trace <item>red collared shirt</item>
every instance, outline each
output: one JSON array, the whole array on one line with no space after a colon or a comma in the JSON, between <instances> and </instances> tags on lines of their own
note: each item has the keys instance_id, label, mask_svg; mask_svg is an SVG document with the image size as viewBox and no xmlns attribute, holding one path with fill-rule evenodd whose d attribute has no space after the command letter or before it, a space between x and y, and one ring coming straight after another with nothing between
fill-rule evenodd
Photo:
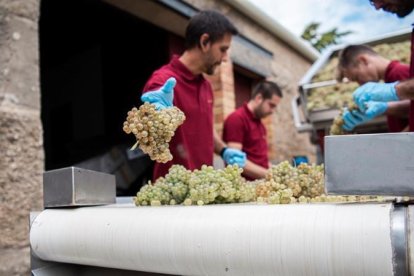
<instances>
[{"instance_id":1,"label":"red collared shirt","mask_svg":"<svg viewBox=\"0 0 414 276\"><path fill-rule=\"evenodd\" d=\"M410 71L410 78L414 77L414 28L412 33L411 40L411 54ZM414 131L414 100L411 100L410 110L409 123L409 129L410 131Z\"/></svg>"},{"instance_id":2,"label":"red collared shirt","mask_svg":"<svg viewBox=\"0 0 414 276\"><path fill-rule=\"evenodd\" d=\"M182 125L178 127L170 143L170 150L174 159L166 163L155 163L154 169L153 180L165 175L173 164L180 164L191 170L200 169L203 164L209 165L213 164L214 143L213 136L213 92L210 83L201 75L193 75L179 60L179 56L174 56L170 62L154 72L146 84L143 91L152 91L161 87L169 77L175 77L177 82L174 91L174 97L173 104L185 113L186 119Z\"/></svg>"},{"instance_id":3,"label":"red collared shirt","mask_svg":"<svg viewBox=\"0 0 414 276\"><path fill-rule=\"evenodd\" d=\"M268 148L266 138L266 130L260 119L255 118L254 114L249 110L246 102L245 104L229 115L224 124L223 135L223 139L226 143L233 142L242 144L242 149L247 155L248 160L267 169L269 167L268 152ZM244 174L245 179L251 180L252 179Z\"/></svg>"},{"instance_id":4,"label":"red collared shirt","mask_svg":"<svg viewBox=\"0 0 414 276\"><path fill-rule=\"evenodd\" d=\"M397 81L401 81L409 78L410 70L408 65L402 64L397 61L391 61L389 65L387 66L384 77L384 82L388 83ZM390 132L400 132L406 127L408 122L406 119L402 119L391 115L387 115L388 128Z\"/></svg>"}]
</instances>

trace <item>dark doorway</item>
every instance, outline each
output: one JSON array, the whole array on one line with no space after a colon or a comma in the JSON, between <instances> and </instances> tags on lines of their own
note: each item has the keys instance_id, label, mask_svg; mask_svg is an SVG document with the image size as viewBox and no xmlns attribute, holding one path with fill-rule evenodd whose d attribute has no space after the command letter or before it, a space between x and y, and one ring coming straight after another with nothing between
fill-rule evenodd
<instances>
[{"instance_id":1,"label":"dark doorway","mask_svg":"<svg viewBox=\"0 0 414 276\"><path fill-rule=\"evenodd\" d=\"M250 99L253 87L262 80L264 80L264 77L256 74L246 69L236 65L234 65L234 76L235 92L236 108L241 107L244 103L249 101Z\"/></svg>"},{"instance_id":2,"label":"dark doorway","mask_svg":"<svg viewBox=\"0 0 414 276\"><path fill-rule=\"evenodd\" d=\"M143 169L139 178L151 179L151 163L147 157L135 154L127 156L125 152L128 147L134 145L135 139L132 135L126 135L122 130L122 124L126 117L127 111L140 104L139 100L141 89L152 72L168 61L170 53L168 46L169 33L164 30L139 19L98 0L42 0L39 25L42 120L44 132L45 166L47 170L91 162L97 162L103 158L114 159L103 161L111 162L112 170L118 169L125 164L121 164L119 158L125 159L127 163L136 162L136 166ZM132 194L139 188L131 187L121 193ZM123 179L127 181L137 181L137 179Z\"/></svg>"}]
</instances>

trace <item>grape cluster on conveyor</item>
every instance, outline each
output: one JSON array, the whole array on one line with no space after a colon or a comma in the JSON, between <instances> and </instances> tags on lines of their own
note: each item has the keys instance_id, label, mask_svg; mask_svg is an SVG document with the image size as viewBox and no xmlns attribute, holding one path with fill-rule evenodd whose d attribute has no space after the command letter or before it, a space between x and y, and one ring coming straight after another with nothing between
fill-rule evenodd
<instances>
[{"instance_id":1,"label":"grape cluster on conveyor","mask_svg":"<svg viewBox=\"0 0 414 276\"><path fill-rule=\"evenodd\" d=\"M180 165L173 165L170 169L168 174L156 180L155 184L149 183L142 187L135 198L135 205L173 205L177 204L192 205L199 205L223 203L227 203L246 202L254 200L255 194L255 186L247 182L241 175L242 170L236 165L228 165L226 168L217 170L210 166L203 165L201 169L192 171L186 169Z\"/></svg>"},{"instance_id":2,"label":"grape cluster on conveyor","mask_svg":"<svg viewBox=\"0 0 414 276\"><path fill-rule=\"evenodd\" d=\"M382 201L382 197L356 196L327 196L324 192L324 165L317 165L301 164L296 167L291 166L287 160L277 165L274 165L269 169L265 180L247 181L241 176L242 170L236 165L230 165L223 169L216 169L205 165L199 170L190 171L179 165L172 166L166 176L157 179L155 183L150 182L141 188L134 199L136 206L145 206L174 205L178 204L187 205L197 205L250 202L268 204L310 203L319 202L349 202Z\"/></svg>"}]
</instances>

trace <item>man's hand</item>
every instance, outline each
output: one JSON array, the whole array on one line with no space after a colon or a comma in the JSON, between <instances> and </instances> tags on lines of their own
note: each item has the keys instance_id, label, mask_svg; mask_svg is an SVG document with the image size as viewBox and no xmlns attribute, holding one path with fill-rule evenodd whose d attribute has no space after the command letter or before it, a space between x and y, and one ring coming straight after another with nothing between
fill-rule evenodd
<instances>
[{"instance_id":1,"label":"man's hand","mask_svg":"<svg viewBox=\"0 0 414 276\"><path fill-rule=\"evenodd\" d=\"M361 111L365 111L367 108L367 103L371 101L383 102L396 101L400 100L397 94L395 86L396 86L398 82L390 83L383 83L369 82L356 89L353 95L354 102L356 103Z\"/></svg>"},{"instance_id":2,"label":"man's hand","mask_svg":"<svg viewBox=\"0 0 414 276\"><path fill-rule=\"evenodd\" d=\"M385 102L381 102L371 101L366 103L366 108L365 114L367 117L372 119L379 116L383 114L387 111L388 107L388 104Z\"/></svg>"},{"instance_id":3,"label":"man's hand","mask_svg":"<svg viewBox=\"0 0 414 276\"><path fill-rule=\"evenodd\" d=\"M171 76L164 84L160 89L153 91L145 92L141 97L141 101L146 102L148 102L155 105L156 109L159 110L173 106L173 96L174 90L173 90L176 84L176 79L172 77Z\"/></svg>"},{"instance_id":4,"label":"man's hand","mask_svg":"<svg viewBox=\"0 0 414 276\"><path fill-rule=\"evenodd\" d=\"M241 168L243 168L246 164L246 155L244 152L237 149L229 148L225 148L222 154L222 157L224 161L228 164L232 165L236 164Z\"/></svg>"},{"instance_id":5,"label":"man's hand","mask_svg":"<svg viewBox=\"0 0 414 276\"><path fill-rule=\"evenodd\" d=\"M370 118L363 113L357 110L350 111L347 109L345 109L342 116L344 121L342 128L347 131L352 131L356 126L368 121L372 119Z\"/></svg>"}]
</instances>

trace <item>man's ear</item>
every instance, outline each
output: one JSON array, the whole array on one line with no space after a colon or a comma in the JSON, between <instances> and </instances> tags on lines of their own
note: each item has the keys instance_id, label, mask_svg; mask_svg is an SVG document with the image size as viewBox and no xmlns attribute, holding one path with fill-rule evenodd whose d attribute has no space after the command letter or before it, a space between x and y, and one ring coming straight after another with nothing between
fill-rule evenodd
<instances>
[{"instance_id":1,"label":"man's ear","mask_svg":"<svg viewBox=\"0 0 414 276\"><path fill-rule=\"evenodd\" d=\"M357 56L357 59L358 63L365 65L365 66L368 65L369 61L368 57L364 54L361 54Z\"/></svg>"},{"instance_id":2,"label":"man's ear","mask_svg":"<svg viewBox=\"0 0 414 276\"><path fill-rule=\"evenodd\" d=\"M210 42L210 38L208 34L205 33L200 36L200 48L203 50L207 48Z\"/></svg>"},{"instance_id":3,"label":"man's ear","mask_svg":"<svg viewBox=\"0 0 414 276\"><path fill-rule=\"evenodd\" d=\"M256 102L262 102L263 98L262 94L258 93L254 98Z\"/></svg>"}]
</instances>

